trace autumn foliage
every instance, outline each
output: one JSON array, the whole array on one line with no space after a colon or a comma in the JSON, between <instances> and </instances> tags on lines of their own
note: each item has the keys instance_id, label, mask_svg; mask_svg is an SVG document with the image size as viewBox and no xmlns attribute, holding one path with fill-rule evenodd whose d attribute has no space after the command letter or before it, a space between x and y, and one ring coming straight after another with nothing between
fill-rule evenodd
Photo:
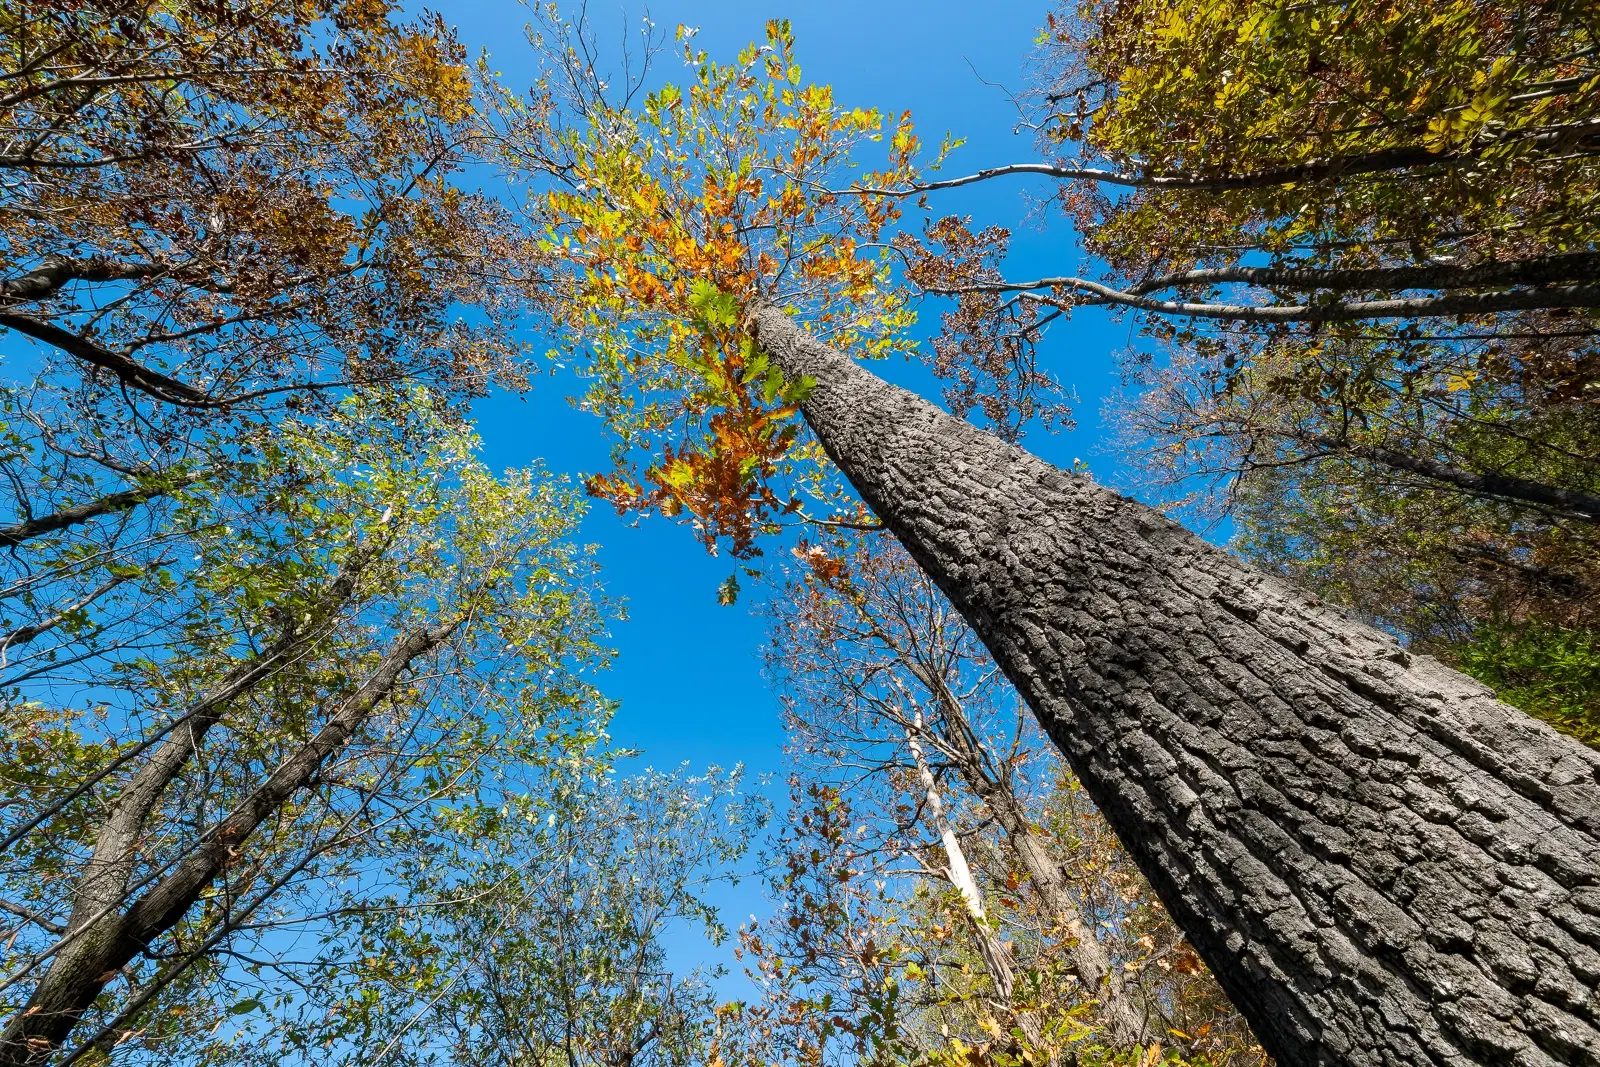
<instances>
[{"instance_id":1,"label":"autumn foliage","mask_svg":"<svg viewBox=\"0 0 1600 1067\"><path fill-rule=\"evenodd\" d=\"M764 46L749 46L730 63L717 63L680 32L684 58L695 78L651 92L636 111L615 107L596 94L567 100L579 119L535 147L527 125L510 124L511 161L541 159L545 170L524 170L526 181L555 182L537 208L550 227L545 249L565 260L573 274L571 299L560 319L569 348L593 378L586 405L604 417L617 437L616 470L591 479L590 488L625 512L657 511L689 518L708 547L724 542L737 557L757 553L756 535L800 513L807 498L833 499L813 481L816 450L799 439L795 406L809 385L787 380L748 342L740 323L742 307L756 299L795 309L831 338L868 357L900 349L909 312L887 284L890 262L875 243L900 212L888 198L838 197L827 186L850 168L863 142L887 139L883 181L906 175L920 144L906 115L888 132L878 112L840 107L828 86L805 82L793 54L794 41L787 22L773 21Z\"/></svg>"}]
</instances>

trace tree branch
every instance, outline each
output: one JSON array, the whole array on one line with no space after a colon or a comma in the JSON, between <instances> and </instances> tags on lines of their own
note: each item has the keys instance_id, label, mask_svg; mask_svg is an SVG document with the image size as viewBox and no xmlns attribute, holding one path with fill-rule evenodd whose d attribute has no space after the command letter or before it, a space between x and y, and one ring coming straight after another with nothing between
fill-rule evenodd
<instances>
[{"instance_id":1,"label":"tree branch","mask_svg":"<svg viewBox=\"0 0 1600 1067\"><path fill-rule=\"evenodd\" d=\"M1280 267L1233 267L1192 270L1165 275L1139 283L1127 291L1138 296L1177 286L1243 283L1268 287L1306 290L1377 291L1547 285L1560 282L1590 281L1600 277L1600 253L1584 252L1514 261L1355 269Z\"/></svg>"},{"instance_id":2,"label":"tree branch","mask_svg":"<svg viewBox=\"0 0 1600 1067\"><path fill-rule=\"evenodd\" d=\"M317 599L313 610L291 625L265 650L237 664L217 687L202 697L170 723L119 756L14 829L0 843L0 855L33 830L127 764L159 744L162 749L132 777L112 807L125 816L131 810L132 792L163 789L213 724L220 719L223 707L277 669L300 644L309 639L315 629L353 599L366 568L386 551L390 539L386 536L357 547ZM97 851L108 835L105 825L97 833ZM181 728L187 731L184 737L175 742L170 735Z\"/></svg>"},{"instance_id":3,"label":"tree branch","mask_svg":"<svg viewBox=\"0 0 1600 1067\"><path fill-rule=\"evenodd\" d=\"M1093 306L1107 304L1131 307L1160 314L1234 321L1300 323L1485 314L1525 310L1600 307L1600 284L1589 283L1489 293L1453 293L1445 295L1363 301L1336 301L1319 304L1264 306L1258 305L1199 303L1157 299L1077 277L1064 276L1019 283L996 283L943 287L924 287L923 292L939 295L958 295L971 292L1007 293L1067 288L1094 295L1097 299L1072 301L1063 304L1052 298L1038 298L1057 307Z\"/></svg>"},{"instance_id":4,"label":"tree branch","mask_svg":"<svg viewBox=\"0 0 1600 1067\"><path fill-rule=\"evenodd\" d=\"M75 612L82 610L116 587L142 575L144 570L137 574L117 575L104 582L79 601L55 612L36 623L21 626L0 638L0 669L6 666L10 650L28 643L57 626ZM149 569L170 564L172 560L166 559L153 564Z\"/></svg>"},{"instance_id":5,"label":"tree branch","mask_svg":"<svg viewBox=\"0 0 1600 1067\"><path fill-rule=\"evenodd\" d=\"M175 869L119 915L112 915L102 935L79 939L80 952L59 954L23 1009L14 1015L0 1036L0 1064L13 1067L38 1061L41 1051L57 1049L117 970L180 920L203 891L237 857L239 849L255 830L296 792L309 785L327 759L341 750L382 701L392 694L405 670L418 658L445 642L462 625L459 619L447 624L408 631L392 646L372 675L340 704L319 731L273 771L229 814L206 831L195 849Z\"/></svg>"},{"instance_id":6,"label":"tree branch","mask_svg":"<svg viewBox=\"0 0 1600 1067\"><path fill-rule=\"evenodd\" d=\"M965 186L1009 175L1038 175L1063 180L1082 180L1131 188L1212 192L1273 187L1293 183L1310 183L1372 173L1413 169L1440 164L1457 164L1477 159L1488 146L1504 144L1504 139L1495 139L1466 152L1439 153L1421 146L1399 146L1354 156L1313 160L1230 175L1204 176L1185 174L1146 174L1042 163L1013 164L987 168L966 176L893 188L854 186L833 192L837 195L865 195L901 198ZM1524 139L1540 149L1559 147L1581 138L1587 126L1539 131Z\"/></svg>"},{"instance_id":7,"label":"tree branch","mask_svg":"<svg viewBox=\"0 0 1600 1067\"><path fill-rule=\"evenodd\" d=\"M62 328L26 315L0 311L0 326L6 327L55 347L87 363L108 370L128 386L164 402L178 404L207 404L209 399L205 393L187 384L148 368L125 356Z\"/></svg>"},{"instance_id":8,"label":"tree branch","mask_svg":"<svg viewBox=\"0 0 1600 1067\"><path fill-rule=\"evenodd\" d=\"M200 480L201 474L197 472L179 476L169 484L116 492L84 503L7 526L0 526L0 548L16 547L33 538L73 526L106 514L127 510L155 498L167 495Z\"/></svg>"},{"instance_id":9,"label":"tree branch","mask_svg":"<svg viewBox=\"0 0 1600 1067\"><path fill-rule=\"evenodd\" d=\"M119 262L96 258L79 259L57 254L49 254L36 267L21 275L0 281L0 305L47 299L70 281L92 281L97 282L134 280L173 273L171 267L152 262Z\"/></svg>"},{"instance_id":10,"label":"tree branch","mask_svg":"<svg viewBox=\"0 0 1600 1067\"><path fill-rule=\"evenodd\" d=\"M1433 460L1382 447L1362 445L1337 438L1305 434L1292 434L1297 438L1329 452L1342 452L1398 470L1406 471L1474 493L1559 509L1565 514L1592 523L1600 523L1600 495L1550 486L1521 478L1461 470Z\"/></svg>"},{"instance_id":11,"label":"tree branch","mask_svg":"<svg viewBox=\"0 0 1600 1067\"><path fill-rule=\"evenodd\" d=\"M54 921L40 913L0 897L0 911L4 911L42 928L52 934L59 936L66 932L66 927L62 924Z\"/></svg>"}]
</instances>

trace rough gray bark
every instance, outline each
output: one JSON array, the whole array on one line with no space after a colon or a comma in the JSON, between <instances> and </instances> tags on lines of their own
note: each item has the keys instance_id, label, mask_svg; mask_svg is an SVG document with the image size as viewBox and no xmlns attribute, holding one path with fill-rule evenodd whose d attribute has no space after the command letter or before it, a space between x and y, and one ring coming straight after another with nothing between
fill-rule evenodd
<instances>
[{"instance_id":1,"label":"rough gray bark","mask_svg":"<svg viewBox=\"0 0 1600 1067\"><path fill-rule=\"evenodd\" d=\"M1205 543L1153 510L1011 447L870 374L767 306L749 314L754 335L787 376L817 379L803 412L834 462L975 628L1066 757L1177 921L1268 1048L1283 1064L1600 1064L1600 755L1494 699L1487 689Z\"/></svg>"}]
</instances>

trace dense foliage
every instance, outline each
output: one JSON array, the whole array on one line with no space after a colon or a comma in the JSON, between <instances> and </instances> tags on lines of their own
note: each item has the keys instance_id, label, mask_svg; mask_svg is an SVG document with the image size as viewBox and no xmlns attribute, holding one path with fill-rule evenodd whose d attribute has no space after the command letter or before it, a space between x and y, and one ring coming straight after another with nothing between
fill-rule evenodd
<instances>
[{"instance_id":1,"label":"dense foliage","mask_svg":"<svg viewBox=\"0 0 1600 1067\"><path fill-rule=\"evenodd\" d=\"M593 689L608 613L587 551L574 544L582 497L538 468L492 474L461 416L471 395L523 378L506 320L536 262L496 202L452 183L474 151L477 112L463 52L437 18L406 23L386 3L193 4L9 4L0 16L0 312L12 380L0 393L6 523L0 529L0 901L3 905L0 1062L221 1059L348 968L358 942L334 920L379 906L390 866L448 849L503 803L551 804L550 768L603 763L607 702Z\"/></svg>"},{"instance_id":2,"label":"dense foliage","mask_svg":"<svg viewBox=\"0 0 1600 1067\"><path fill-rule=\"evenodd\" d=\"M588 759L608 709L584 675L603 663L603 613L591 590L592 567L570 541L580 509L573 493L532 470L496 479L476 459L471 435L438 420L423 397L378 411L354 398L322 420L282 419L270 439L204 471L172 497L31 540L6 563L8 602L51 617L25 643L11 630L3 737L5 897L30 917L8 935L4 960L12 1020L56 982L53 961L98 937L61 941L68 924L106 922L107 939L169 896L196 902L147 928L135 951L122 951L82 1027L113 1042L134 1036L164 1057L183 1049L200 1056L265 971L291 969L299 945L279 932L333 906L359 907L362 894L344 889L443 834L493 796L538 788L539 768L563 759ZM17 486L38 493L63 460L63 437L13 427L11 470ZM91 601L84 586L113 585Z\"/></svg>"},{"instance_id":3,"label":"dense foliage","mask_svg":"<svg viewBox=\"0 0 1600 1067\"><path fill-rule=\"evenodd\" d=\"M625 512L652 511L689 520L707 547L724 546L739 558L758 554L757 537L834 506L839 492L815 477L819 450L800 439L796 405L808 386L785 378L747 338L739 317L754 295L804 311L824 334L871 357L908 349L900 331L913 320L889 280L889 259L875 243L899 213L887 199L834 196L825 185L859 166L855 155L867 143L886 140L884 181L907 172L920 144L906 115L888 132L879 112L842 106L828 86L804 81L787 21L773 20L763 46L750 45L726 64L693 47L692 34L679 30L689 81L642 94L637 85L608 86L585 57L594 54L583 24L555 22L542 39L547 76L522 99L503 93L495 102L500 151L514 182L527 187L528 215L551 234L542 249L568 273L571 292L558 321L567 356L592 378L587 403L615 433L617 470L591 479L589 488Z\"/></svg>"},{"instance_id":4,"label":"dense foliage","mask_svg":"<svg viewBox=\"0 0 1600 1067\"><path fill-rule=\"evenodd\" d=\"M514 382L522 372L500 315L517 307L518 236L494 201L452 182L473 154L476 113L463 51L437 17L405 24L388 3L309 0L303 3L20 3L0 13L0 63L7 91L0 95L0 325L40 344L42 358L83 381L86 402L119 395L206 414L303 401L340 384L424 378L451 390L482 391L493 378ZM492 316L474 325L451 313L464 300Z\"/></svg>"},{"instance_id":5,"label":"dense foliage","mask_svg":"<svg viewBox=\"0 0 1600 1067\"><path fill-rule=\"evenodd\" d=\"M1130 363L1124 438L1142 450L1146 471L1181 499L1232 516L1242 550L1490 682L1520 706L1593 740L1596 528L1600 521L1600 364L1596 360L1593 290L1600 169L1593 127L1600 102L1593 5L1477 0L1450 3L1084 2L1061 7L1041 37L1042 142L1054 162L1080 173L1058 195L1111 284L1131 292L1182 291L1181 309L1133 304L1152 340ZM1298 290L1307 314L1252 318L1215 313L1218 306L1281 310ZM1369 311L1344 317L1329 310L1365 301ZM1104 173L1137 178L1120 191Z\"/></svg>"}]
</instances>

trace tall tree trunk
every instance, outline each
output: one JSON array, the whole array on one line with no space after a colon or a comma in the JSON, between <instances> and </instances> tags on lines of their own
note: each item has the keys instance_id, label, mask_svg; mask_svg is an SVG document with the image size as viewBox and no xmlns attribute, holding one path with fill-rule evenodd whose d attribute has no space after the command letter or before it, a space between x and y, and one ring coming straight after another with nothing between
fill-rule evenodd
<instances>
[{"instance_id":1,"label":"tall tree trunk","mask_svg":"<svg viewBox=\"0 0 1600 1067\"><path fill-rule=\"evenodd\" d=\"M1155 511L1033 457L884 382L803 331L775 307L756 306L748 317L758 341L787 376L817 379L802 409L831 458L976 630L1088 789L1172 914L1273 1055L1286 1064L1600 1064L1600 754L1505 705L1481 686L1200 540Z\"/></svg>"}]
</instances>

